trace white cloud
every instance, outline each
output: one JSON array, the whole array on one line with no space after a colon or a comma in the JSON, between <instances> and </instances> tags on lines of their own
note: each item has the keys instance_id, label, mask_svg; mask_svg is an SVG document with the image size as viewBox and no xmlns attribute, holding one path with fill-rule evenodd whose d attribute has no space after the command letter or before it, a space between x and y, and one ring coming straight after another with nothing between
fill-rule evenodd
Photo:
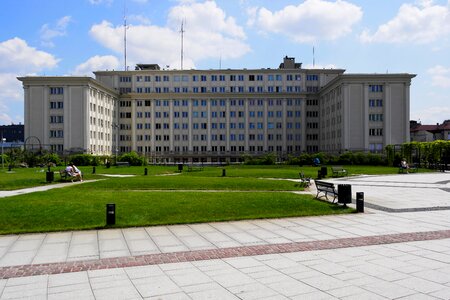
<instances>
[{"instance_id":1,"label":"white cloud","mask_svg":"<svg viewBox=\"0 0 450 300\"><path fill-rule=\"evenodd\" d=\"M0 43L0 57L2 58L0 61L0 72L4 72L9 70L13 70L18 73L26 73L38 71L44 69L56 67L59 60L52 55L46 52L37 50L36 48L31 47L22 39L16 37L14 38Z\"/></svg>"},{"instance_id":2,"label":"white cloud","mask_svg":"<svg viewBox=\"0 0 450 300\"><path fill-rule=\"evenodd\" d=\"M111 5L113 1L114 0L89 0L90 3L94 5L98 5L103 4L103 3L107 5Z\"/></svg>"},{"instance_id":3,"label":"white cloud","mask_svg":"<svg viewBox=\"0 0 450 300\"><path fill-rule=\"evenodd\" d=\"M72 20L71 16L65 16L58 20L54 26L50 26L49 24L45 24L41 27L40 31L41 37L43 44L49 47L53 47L54 45L52 40L57 37L64 36L68 33L67 32L66 30L68 25L71 21Z\"/></svg>"},{"instance_id":4,"label":"white cloud","mask_svg":"<svg viewBox=\"0 0 450 300\"><path fill-rule=\"evenodd\" d=\"M437 65L427 70L427 72L431 75L432 81L432 85L445 88L449 88L450 86L450 68L447 68L440 65Z\"/></svg>"},{"instance_id":5,"label":"white cloud","mask_svg":"<svg viewBox=\"0 0 450 300\"><path fill-rule=\"evenodd\" d=\"M150 25L151 21L146 16L142 15L131 15L127 16L127 23L130 24L136 23L139 24Z\"/></svg>"},{"instance_id":6,"label":"white cloud","mask_svg":"<svg viewBox=\"0 0 450 300\"><path fill-rule=\"evenodd\" d=\"M86 61L76 67L73 73L75 75L81 75L92 76L92 71L109 70L118 69L120 63L118 59L114 56L110 55L104 56L100 56L96 55L96 56L90 58Z\"/></svg>"},{"instance_id":7,"label":"white cloud","mask_svg":"<svg viewBox=\"0 0 450 300\"><path fill-rule=\"evenodd\" d=\"M340 0L333 2L321 0L307 0L296 6L290 5L285 7L281 10L273 12L263 7L258 9L255 16L254 8L250 10L250 18L248 24L254 24L264 33L270 32L285 35L295 41L301 43L312 43L318 40L335 40L349 34L352 30L352 26L359 22L362 17L363 13L361 8L351 3Z\"/></svg>"},{"instance_id":8,"label":"white cloud","mask_svg":"<svg viewBox=\"0 0 450 300\"><path fill-rule=\"evenodd\" d=\"M432 107L427 107L417 111L411 111L411 120L420 120L421 124L426 125L431 125L439 123L441 123L445 120L448 120L450 115L450 107L434 106Z\"/></svg>"},{"instance_id":9,"label":"white cloud","mask_svg":"<svg viewBox=\"0 0 450 300\"><path fill-rule=\"evenodd\" d=\"M211 58L237 58L249 52L250 48L245 42L246 37L243 28L236 24L234 18L226 16L223 10L218 7L214 1L209 1L202 3L182 3L169 10L167 26L163 27L154 25L129 25L127 32L127 43L128 65L131 66L135 63L158 63L162 65L169 65L173 68L180 68L180 55L181 41L180 32L181 21L185 20L184 47L184 68L191 68L195 66L195 61ZM104 21L91 27L90 34L96 41L119 54L123 54L123 25L116 26L106 21Z\"/></svg>"},{"instance_id":10,"label":"white cloud","mask_svg":"<svg viewBox=\"0 0 450 300\"><path fill-rule=\"evenodd\" d=\"M12 122L23 122L23 105L19 105L23 100L23 89L20 81L15 78L19 76L51 68L56 67L59 60L52 55L48 53L29 46L24 40L17 37L0 43L0 112L0 123L8 124ZM14 115L17 117L10 117Z\"/></svg>"},{"instance_id":11,"label":"white cloud","mask_svg":"<svg viewBox=\"0 0 450 300\"><path fill-rule=\"evenodd\" d=\"M360 38L362 42L406 43L413 43L422 44L436 41L450 34L450 5L436 5L430 0L422 0L417 4L403 4L400 8L397 14L393 19L382 25L380 25L375 33L371 34L367 29L361 34Z\"/></svg>"}]
</instances>

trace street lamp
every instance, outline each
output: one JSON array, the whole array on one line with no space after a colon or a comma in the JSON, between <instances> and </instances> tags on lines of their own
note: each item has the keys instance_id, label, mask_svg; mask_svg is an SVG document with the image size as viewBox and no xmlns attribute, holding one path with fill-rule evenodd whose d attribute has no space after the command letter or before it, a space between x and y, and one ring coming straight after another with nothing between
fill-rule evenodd
<instances>
[{"instance_id":1,"label":"street lamp","mask_svg":"<svg viewBox=\"0 0 450 300\"><path fill-rule=\"evenodd\" d=\"M4 146L3 148L5 141L6 143L6 138L2 138L1 141L1 152L2 160L1 158L2 162L2 170L4 167L4 156L3 158L4 150Z\"/></svg>"}]
</instances>

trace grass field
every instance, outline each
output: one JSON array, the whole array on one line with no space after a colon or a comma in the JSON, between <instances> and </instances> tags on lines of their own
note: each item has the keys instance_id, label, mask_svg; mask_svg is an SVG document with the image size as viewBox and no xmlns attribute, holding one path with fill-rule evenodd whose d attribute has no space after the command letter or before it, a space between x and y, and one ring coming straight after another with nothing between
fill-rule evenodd
<instances>
[{"instance_id":1,"label":"grass field","mask_svg":"<svg viewBox=\"0 0 450 300\"><path fill-rule=\"evenodd\" d=\"M312 195L291 193L303 189L298 182L288 179L298 179L298 172L303 171L306 176L316 177L318 167L278 166L243 166L205 167L203 171L177 173L177 166L147 166L148 175L144 177L144 167L115 167L107 168L98 166L94 175L92 167L81 167L86 183L70 185L64 188L4 198L0 198L0 234L105 228L105 207L107 203L116 203L116 227L125 227L251 219L337 214L353 212L355 210L326 202L315 200ZM11 173L0 171L0 190L12 190L26 187L46 185L46 169L16 169ZM362 166L344 166L350 174L391 174L399 172L397 168ZM136 175L132 177L121 178L104 176L109 174ZM58 168L54 168L56 182L60 181ZM222 169L226 169L226 176L222 177Z\"/></svg>"}]
</instances>

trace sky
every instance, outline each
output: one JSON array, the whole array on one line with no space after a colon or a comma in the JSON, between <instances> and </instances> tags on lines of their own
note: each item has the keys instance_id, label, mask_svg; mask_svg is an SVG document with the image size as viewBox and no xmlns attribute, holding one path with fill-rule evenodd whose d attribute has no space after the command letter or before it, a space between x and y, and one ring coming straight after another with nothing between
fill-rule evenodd
<instances>
[{"instance_id":1,"label":"sky","mask_svg":"<svg viewBox=\"0 0 450 300\"><path fill-rule=\"evenodd\" d=\"M436 124L450 118L450 0L239 0L8 0L1 0L0 25L0 125L23 123L23 88L17 76L94 76L92 70L124 70L124 18L127 24L127 65L133 71L135 63L156 63L164 68L181 69L181 23L184 29L184 55L183 68L209 69L228 68L242 69L277 68L285 55L296 58L306 68L312 68L314 58L316 68L342 68L348 73L406 73L417 74L411 85L410 117L424 124Z\"/></svg>"}]
</instances>

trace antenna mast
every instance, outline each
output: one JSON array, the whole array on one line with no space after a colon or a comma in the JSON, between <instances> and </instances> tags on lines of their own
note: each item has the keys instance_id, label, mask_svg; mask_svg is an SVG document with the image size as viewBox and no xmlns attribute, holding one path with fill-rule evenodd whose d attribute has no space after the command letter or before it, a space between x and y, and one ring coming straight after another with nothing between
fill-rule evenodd
<instances>
[{"instance_id":1,"label":"antenna mast","mask_svg":"<svg viewBox=\"0 0 450 300\"><path fill-rule=\"evenodd\" d=\"M313 69L315 66L315 50L313 45Z\"/></svg>"},{"instance_id":2,"label":"antenna mast","mask_svg":"<svg viewBox=\"0 0 450 300\"><path fill-rule=\"evenodd\" d=\"M184 52L184 31L185 33L184 26L184 20L182 20L181 25L181 31L180 29L181 37L181 70L183 70L183 66Z\"/></svg>"},{"instance_id":3,"label":"antenna mast","mask_svg":"<svg viewBox=\"0 0 450 300\"><path fill-rule=\"evenodd\" d=\"M124 70L127 71L127 28L128 30L127 26L126 11L126 1L124 1Z\"/></svg>"}]
</instances>

